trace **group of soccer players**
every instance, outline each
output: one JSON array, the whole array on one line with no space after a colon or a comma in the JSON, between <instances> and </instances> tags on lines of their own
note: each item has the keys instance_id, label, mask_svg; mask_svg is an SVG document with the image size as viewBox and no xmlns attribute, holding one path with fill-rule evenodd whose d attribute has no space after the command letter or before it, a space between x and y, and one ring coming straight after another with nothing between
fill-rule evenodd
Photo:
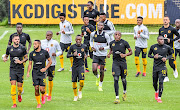
<instances>
[{"instance_id":1,"label":"group of soccer players","mask_svg":"<svg viewBox=\"0 0 180 110\"><path fill-rule=\"evenodd\" d=\"M121 32L115 30L113 23L107 19L105 13L101 13L94 9L93 8L93 2L89 1L87 4L88 9L84 13L83 20L84 24L81 28L81 34L76 36L75 41L77 42L71 46L72 40L71 36L74 32L72 24L66 20L66 13L60 13L59 17L61 22L59 23L60 31L55 34L57 35L61 35L60 40L60 44L55 40L52 39L53 35L53 31L47 31L45 40L35 40L33 43L34 50L29 53L32 43L29 35L22 32L23 27L21 23L17 23L16 28L18 33L11 34L5 56L2 60L7 61L8 55L10 55L10 71L11 93L13 104L12 108L17 108L16 99L16 83L17 81L18 95L18 101L21 102L22 100L23 87L24 71L24 64L28 59L28 53L29 55L29 63L27 73L27 77L29 77L29 74L32 68L32 62L33 64L32 77L33 81L33 85L35 88L35 96L38 104L36 108L41 108L40 95L39 90L42 94L41 98L42 104L45 104L45 100L47 96L47 101L51 101L52 90L53 86L53 80L55 73L56 57L59 56L60 60L61 68L56 71L60 72L64 70L64 59L63 57L64 51L67 52L67 58L70 58L71 66L70 71L72 71L72 83L74 94L74 101L78 101L78 98L82 98L82 89L84 85L85 72L89 72L87 61L88 55L92 60L92 71L96 78L96 83L99 91L103 91L102 87L103 83L106 60L106 56L108 59L112 53L113 55L112 74L114 78L114 87L116 98L114 102L116 104L120 103L119 94L119 76L121 76L121 80L123 85L123 101L125 101L127 96L126 91L127 82L126 79L127 73L127 68L126 57L132 55L132 50L128 42L120 38L122 37ZM180 46L179 42L180 34L177 32L180 32L180 18L175 21L176 26L175 28L169 25L170 22L169 17L165 16L163 20L164 24L159 30L159 35L157 38L158 43L151 46L147 57L154 59L153 70L153 84L155 92L155 98L157 102L162 103L161 97L163 90L163 82L169 81L167 74L166 60L169 60L169 64L174 71L174 77L177 78L178 74L175 57L179 53L180 56ZM146 69L147 61L146 57L147 51L147 40L149 39L149 35L148 28L143 25L143 17L139 16L137 19L137 26L134 27L135 51L135 64L137 69L136 78L141 74L139 56L142 51L143 71L142 76L146 76ZM49 92L47 95L46 84L46 78L48 75L48 84ZM29 43L28 50L26 47L26 41L30 42ZM77 82L79 82L79 88L77 91ZM98 67L101 70L98 74ZM82 43L82 38L84 38L84 43ZM159 82L159 88L158 85L158 80ZM96 17L99 16L99 19ZM176 38L173 36L176 35ZM10 44L13 42L13 45ZM128 53L125 51L128 50Z\"/></svg>"}]
</instances>

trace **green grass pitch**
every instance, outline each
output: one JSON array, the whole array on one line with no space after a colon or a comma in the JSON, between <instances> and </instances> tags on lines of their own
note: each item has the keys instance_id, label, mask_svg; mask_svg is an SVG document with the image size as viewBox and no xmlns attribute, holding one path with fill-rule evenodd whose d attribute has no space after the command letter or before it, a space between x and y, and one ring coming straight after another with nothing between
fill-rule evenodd
<instances>
[{"instance_id":1,"label":"green grass pitch","mask_svg":"<svg viewBox=\"0 0 180 110\"><path fill-rule=\"evenodd\" d=\"M112 67L112 55L110 59L107 59L107 63L106 66L107 70L105 74L103 86L103 92L99 92L98 88L95 84L95 78L92 72L92 60L88 58L88 63L90 72L85 74L85 84L83 90L83 98L77 102L73 102L73 98L74 98L71 80L71 72L69 72L70 66L70 60L66 58L66 53L64 53L64 63L65 71L61 72L55 72L54 84L52 96L52 101L48 102L46 101L45 105L42 105L42 109L48 109L55 110L53 109L70 110L109 110L126 109L149 110L147 109L156 110L163 109L176 110L180 110L180 78L175 79L173 75L173 71L167 63L169 77L171 81L164 83L164 89L163 93L162 98L163 103L161 104L156 102L154 98L154 91L152 83L152 73L153 59L147 58L148 63L147 66L147 76L145 77L140 76L137 78L135 77L136 69L134 62L134 54L128 57L127 58L128 71L127 82L127 101L122 101L122 98L121 98L123 90L121 81L119 81L120 100L121 100L120 104L115 105L113 102L115 100L115 96L113 80L111 69ZM0 109L4 110L5 109L11 109L12 101L10 93L9 70L9 61L5 63L0 58ZM22 96L23 100L20 104L17 100L18 109L26 110L31 109L36 109L37 103L34 94L34 88L32 84L32 77L28 78L26 77L28 61L25 68L24 87L24 93ZM39 40L45 39L45 34L47 30L51 30L54 32L54 37L52 38L59 42L59 36L56 36L55 33L59 31L59 27L37 28L31 28L25 27L22 32L28 33L33 41L36 39L41 39ZM4 38L0 40L0 55L5 54L5 52L10 34L16 32L15 28L0 27L0 37L5 31L9 31L4 37ZM122 35L122 39L127 40L134 52L135 45L135 41L132 35ZM158 35L150 35L150 39L148 41L148 50L151 45L157 43L156 39ZM74 26L74 31L76 32L72 35L74 44L75 35L80 34L80 26ZM158 27L149 27L149 31L158 32ZM57 61L56 70L58 70L60 66L59 57L57 57ZM177 65L180 73L180 62L178 57L177 59ZM124 27L119 27L117 24L116 30L122 29ZM142 61L140 57L141 70L142 72ZM127 29L133 29L132 27ZM31 47L31 51L34 49Z\"/></svg>"}]
</instances>

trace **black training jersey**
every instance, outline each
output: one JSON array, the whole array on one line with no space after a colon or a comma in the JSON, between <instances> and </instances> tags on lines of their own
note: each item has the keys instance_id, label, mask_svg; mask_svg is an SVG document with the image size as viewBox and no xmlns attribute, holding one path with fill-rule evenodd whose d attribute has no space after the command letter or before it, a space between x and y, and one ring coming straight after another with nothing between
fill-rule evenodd
<instances>
[{"instance_id":1,"label":"black training jersey","mask_svg":"<svg viewBox=\"0 0 180 110\"><path fill-rule=\"evenodd\" d=\"M11 60L10 64L10 68L17 69L24 69L24 68L23 64L17 64L16 65L15 60L19 59L20 61L24 59L23 58L27 53L26 48L24 46L20 45L18 45L20 46L16 48L12 45L10 46L6 49L6 55L10 55L10 62Z\"/></svg>"},{"instance_id":2,"label":"black training jersey","mask_svg":"<svg viewBox=\"0 0 180 110\"><path fill-rule=\"evenodd\" d=\"M88 45L90 40L90 32L89 34L86 30L86 27L88 27L92 33L94 30L95 30L93 25L90 24L86 26L84 24L81 28L81 31L84 35L84 44Z\"/></svg>"},{"instance_id":3,"label":"black training jersey","mask_svg":"<svg viewBox=\"0 0 180 110\"><path fill-rule=\"evenodd\" d=\"M33 61L34 62L33 65L33 70L37 70L39 73L41 69L44 68L45 68L45 64L47 59L50 58L49 54L46 50L42 49L41 50L40 52L36 52L35 50L30 53L29 57L29 61Z\"/></svg>"},{"instance_id":4,"label":"black training jersey","mask_svg":"<svg viewBox=\"0 0 180 110\"><path fill-rule=\"evenodd\" d=\"M31 39L30 38L29 34L23 33L19 35L20 39L20 43L24 46L26 46L26 41L30 42ZM17 34L17 32L13 34L12 34L9 39L9 42L13 43L12 42L12 36L15 34Z\"/></svg>"},{"instance_id":5,"label":"black training jersey","mask_svg":"<svg viewBox=\"0 0 180 110\"><path fill-rule=\"evenodd\" d=\"M118 61L126 62L126 58L121 58L120 54L123 53L121 54L125 54L126 53L126 49L129 49L130 47L129 43L126 41L122 39L120 41L116 41L114 40L110 42L110 49L112 49L113 53L113 61L117 61L120 62Z\"/></svg>"},{"instance_id":6,"label":"black training jersey","mask_svg":"<svg viewBox=\"0 0 180 110\"><path fill-rule=\"evenodd\" d=\"M68 49L67 57L70 58L68 57L73 57L73 66L78 67L79 66L83 66L84 64L84 56L87 51L87 46L83 44L80 45L82 46L78 46L75 44L73 45L71 45L69 51ZM77 50L77 56L74 56L74 52L76 52Z\"/></svg>"},{"instance_id":7,"label":"black training jersey","mask_svg":"<svg viewBox=\"0 0 180 110\"><path fill-rule=\"evenodd\" d=\"M92 11L86 10L84 13L84 15L88 15L89 19L89 23L93 25L94 27L96 25L96 21L95 23L94 19L98 18L96 17L100 15L99 11L98 11L94 9Z\"/></svg>"},{"instance_id":8,"label":"black training jersey","mask_svg":"<svg viewBox=\"0 0 180 110\"><path fill-rule=\"evenodd\" d=\"M167 57L168 55L172 55L172 51L171 47L165 44L163 45L155 44L151 46L150 51L149 49L148 57L153 58L154 58L154 55L159 54L159 55L158 59L154 59L154 62L153 67L157 68L158 66L158 68L161 67L165 67L166 63L165 65L165 61L164 63L162 60L163 57Z\"/></svg>"},{"instance_id":9,"label":"black training jersey","mask_svg":"<svg viewBox=\"0 0 180 110\"><path fill-rule=\"evenodd\" d=\"M179 36L179 33L178 32L174 27L170 26L168 28L164 28L164 26L162 26L159 30L159 35L162 35L165 39L164 38L164 43L168 45L172 48L174 47L173 38L174 40L174 34L177 36ZM167 42L169 41L165 38L169 38L170 39L170 43Z\"/></svg>"}]
</instances>

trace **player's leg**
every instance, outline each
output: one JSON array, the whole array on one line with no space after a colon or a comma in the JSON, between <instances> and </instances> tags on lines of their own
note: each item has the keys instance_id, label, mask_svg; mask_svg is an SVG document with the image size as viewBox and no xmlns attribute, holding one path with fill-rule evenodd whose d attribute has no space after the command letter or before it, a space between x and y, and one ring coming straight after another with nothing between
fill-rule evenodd
<instances>
[{"instance_id":1,"label":"player's leg","mask_svg":"<svg viewBox=\"0 0 180 110\"><path fill-rule=\"evenodd\" d=\"M55 73L55 66L50 66L48 70L49 70L48 73L48 85L49 93L47 101L51 101L52 92L53 86L53 80Z\"/></svg>"},{"instance_id":2,"label":"player's leg","mask_svg":"<svg viewBox=\"0 0 180 110\"><path fill-rule=\"evenodd\" d=\"M23 86L24 72L22 73L17 74L18 78L17 80L18 92L18 101L21 102L22 101L22 97L21 94L22 96L23 87L21 86Z\"/></svg>"},{"instance_id":3,"label":"player's leg","mask_svg":"<svg viewBox=\"0 0 180 110\"><path fill-rule=\"evenodd\" d=\"M104 69L106 62L106 56L99 56L99 60L100 70L100 76L99 89L98 87L99 91L103 91L102 88L103 81L104 77Z\"/></svg>"},{"instance_id":4,"label":"player's leg","mask_svg":"<svg viewBox=\"0 0 180 110\"><path fill-rule=\"evenodd\" d=\"M120 103L119 96L119 86L118 82L119 80L119 76L117 75L113 75L114 79L114 86L116 98L114 102L116 104Z\"/></svg>"},{"instance_id":5,"label":"player's leg","mask_svg":"<svg viewBox=\"0 0 180 110\"><path fill-rule=\"evenodd\" d=\"M43 76L39 76L39 81L40 85L39 83L40 87L40 91L42 96L41 98L42 104L45 104L45 87L46 79L46 75L41 75Z\"/></svg>"},{"instance_id":6,"label":"player's leg","mask_svg":"<svg viewBox=\"0 0 180 110\"><path fill-rule=\"evenodd\" d=\"M157 86L158 80L158 72L154 70L153 71L153 85L155 92L155 100L159 99L158 98L158 84Z\"/></svg>"},{"instance_id":7,"label":"player's leg","mask_svg":"<svg viewBox=\"0 0 180 110\"><path fill-rule=\"evenodd\" d=\"M125 63L126 64L121 64L121 69L120 67L121 71L121 79L123 87L123 96L122 97L123 101L125 101L127 97L126 91L127 85L126 77L127 73L127 64Z\"/></svg>"},{"instance_id":8,"label":"player's leg","mask_svg":"<svg viewBox=\"0 0 180 110\"><path fill-rule=\"evenodd\" d=\"M89 72L88 63L87 62L87 58L85 58L85 72ZM87 50L86 54L87 56L90 51L88 48L88 52Z\"/></svg>"},{"instance_id":9,"label":"player's leg","mask_svg":"<svg viewBox=\"0 0 180 110\"><path fill-rule=\"evenodd\" d=\"M178 49L175 49L175 61L177 56L178 52Z\"/></svg>"},{"instance_id":10,"label":"player's leg","mask_svg":"<svg viewBox=\"0 0 180 110\"><path fill-rule=\"evenodd\" d=\"M77 80L78 74L76 69L78 69L76 67L72 67L72 84L74 95L74 100L72 101L77 101L78 100L77 91Z\"/></svg>"},{"instance_id":11,"label":"player's leg","mask_svg":"<svg viewBox=\"0 0 180 110\"><path fill-rule=\"evenodd\" d=\"M12 69L10 69L10 75L9 73L10 77L11 89L11 95L13 103L13 106L10 108L16 108L17 107L16 100L16 86L17 76L16 72Z\"/></svg>"},{"instance_id":12,"label":"player's leg","mask_svg":"<svg viewBox=\"0 0 180 110\"><path fill-rule=\"evenodd\" d=\"M98 67L99 60L97 56L93 55L93 59L92 68L93 73L96 77L96 85L99 86L100 77L97 71L97 67Z\"/></svg>"},{"instance_id":13,"label":"player's leg","mask_svg":"<svg viewBox=\"0 0 180 110\"><path fill-rule=\"evenodd\" d=\"M146 56L147 52L147 48L143 48L142 51L142 55L143 67L143 72L142 76L146 76L146 71L147 61Z\"/></svg>"},{"instance_id":14,"label":"player's leg","mask_svg":"<svg viewBox=\"0 0 180 110\"><path fill-rule=\"evenodd\" d=\"M169 64L172 69L173 67L173 73L175 78L179 77L178 76L178 74L176 62L175 58L174 49L172 50L173 52L172 57L173 58L169 59Z\"/></svg>"},{"instance_id":15,"label":"player's leg","mask_svg":"<svg viewBox=\"0 0 180 110\"><path fill-rule=\"evenodd\" d=\"M141 73L140 68L139 55L141 51L142 50L138 47L135 47L135 63L137 71L136 75L134 76L138 77Z\"/></svg>"},{"instance_id":16,"label":"player's leg","mask_svg":"<svg viewBox=\"0 0 180 110\"><path fill-rule=\"evenodd\" d=\"M35 96L38 106L37 104L37 108L41 108L40 98L39 89L39 85L37 85L34 83L35 91ZM37 83L38 84L37 82L39 81L37 80L35 81L35 79L32 79L34 80L32 81Z\"/></svg>"},{"instance_id":17,"label":"player's leg","mask_svg":"<svg viewBox=\"0 0 180 110\"><path fill-rule=\"evenodd\" d=\"M60 62L61 66L60 69L56 70L59 72L63 71L64 69L64 60L63 53L59 56L60 60ZM65 48L64 46L66 45L60 42L60 45L62 52L64 52Z\"/></svg>"},{"instance_id":18,"label":"player's leg","mask_svg":"<svg viewBox=\"0 0 180 110\"><path fill-rule=\"evenodd\" d=\"M78 71L79 73L78 77L79 79L79 87L80 85L78 92L78 96L81 100L82 96L82 91L84 84L85 75L84 66L83 67L79 67Z\"/></svg>"},{"instance_id":19,"label":"player's leg","mask_svg":"<svg viewBox=\"0 0 180 110\"><path fill-rule=\"evenodd\" d=\"M73 59L73 57L70 57L70 59L71 67L69 71L72 71ZM65 48L66 46L66 53L68 51L71 45L71 42L70 44L66 44Z\"/></svg>"},{"instance_id":20,"label":"player's leg","mask_svg":"<svg viewBox=\"0 0 180 110\"><path fill-rule=\"evenodd\" d=\"M162 103L161 97L163 92L163 82L164 78L166 75L166 68L162 69L159 73L159 93L157 101L158 103Z\"/></svg>"}]
</instances>

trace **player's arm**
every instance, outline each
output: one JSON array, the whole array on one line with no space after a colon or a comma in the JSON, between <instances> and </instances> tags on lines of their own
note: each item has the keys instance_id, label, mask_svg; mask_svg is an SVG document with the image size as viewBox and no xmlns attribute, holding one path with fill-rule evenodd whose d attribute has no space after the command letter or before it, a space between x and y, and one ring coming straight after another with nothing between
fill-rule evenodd
<instances>
[{"instance_id":1,"label":"player's arm","mask_svg":"<svg viewBox=\"0 0 180 110\"><path fill-rule=\"evenodd\" d=\"M167 59L171 59L172 57L172 53L173 55L171 47L168 46L168 54L166 58Z\"/></svg>"},{"instance_id":2,"label":"player's arm","mask_svg":"<svg viewBox=\"0 0 180 110\"><path fill-rule=\"evenodd\" d=\"M3 60L5 63L8 59L10 47L7 47L6 51L6 55L4 56Z\"/></svg>"},{"instance_id":3,"label":"player's arm","mask_svg":"<svg viewBox=\"0 0 180 110\"><path fill-rule=\"evenodd\" d=\"M64 33L70 35L73 34L74 34L74 32L73 27L71 23L69 23L68 29L70 30L67 32Z\"/></svg>"},{"instance_id":4,"label":"player's arm","mask_svg":"<svg viewBox=\"0 0 180 110\"><path fill-rule=\"evenodd\" d=\"M77 51L73 53L73 47L71 45L70 48L67 53L67 58L74 57L72 56L77 56Z\"/></svg>"},{"instance_id":5,"label":"player's arm","mask_svg":"<svg viewBox=\"0 0 180 110\"><path fill-rule=\"evenodd\" d=\"M134 26L134 39L137 39L135 28Z\"/></svg>"},{"instance_id":6,"label":"player's arm","mask_svg":"<svg viewBox=\"0 0 180 110\"><path fill-rule=\"evenodd\" d=\"M32 42L29 35L27 35L27 40L29 43L27 51L28 54L29 52L29 51L32 45Z\"/></svg>"},{"instance_id":7,"label":"player's arm","mask_svg":"<svg viewBox=\"0 0 180 110\"><path fill-rule=\"evenodd\" d=\"M147 28L145 27L144 31L144 35L141 31L140 35L142 38L149 39L149 32Z\"/></svg>"},{"instance_id":8,"label":"player's arm","mask_svg":"<svg viewBox=\"0 0 180 110\"><path fill-rule=\"evenodd\" d=\"M98 16L100 16L100 12L96 10L96 14L97 14L96 18L94 20L95 22L99 22L100 21L100 17L98 20L97 17Z\"/></svg>"},{"instance_id":9,"label":"player's arm","mask_svg":"<svg viewBox=\"0 0 180 110\"><path fill-rule=\"evenodd\" d=\"M130 47L129 43L125 41L125 48L128 49L129 52L124 54L120 53L121 58L125 58L124 57L132 55L132 53L133 53L131 48Z\"/></svg>"},{"instance_id":10,"label":"player's arm","mask_svg":"<svg viewBox=\"0 0 180 110\"><path fill-rule=\"evenodd\" d=\"M110 58L110 56L113 52L111 47L110 50L108 54L107 55L108 58Z\"/></svg>"},{"instance_id":11,"label":"player's arm","mask_svg":"<svg viewBox=\"0 0 180 110\"><path fill-rule=\"evenodd\" d=\"M108 31L105 32L110 35L111 34L115 33L115 28L112 22L108 21L107 25L109 26L110 30Z\"/></svg>"},{"instance_id":12,"label":"player's arm","mask_svg":"<svg viewBox=\"0 0 180 110\"><path fill-rule=\"evenodd\" d=\"M23 49L23 53L24 57L23 55L24 59L20 61L21 60L16 60L15 63L21 64L27 61L28 59L27 51L25 47L23 45L22 51Z\"/></svg>"},{"instance_id":13,"label":"player's arm","mask_svg":"<svg viewBox=\"0 0 180 110\"><path fill-rule=\"evenodd\" d=\"M81 28L81 37L85 36L84 35L83 30L83 25Z\"/></svg>"},{"instance_id":14,"label":"player's arm","mask_svg":"<svg viewBox=\"0 0 180 110\"><path fill-rule=\"evenodd\" d=\"M180 39L180 35L176 29L173 29L173 32L177 37L171 41L176 41L176 40Z\"/></svg>"},{"instance_id":15,"label":"player's arm","mask_svg":"<svg viewBox=\"0 0 180 110\"><path fill-rule=\"evenodd\" d=\"M46 59L48 60L48 64L44 67L46 68L43 68L39 71L44 72L51 66L52 62L51 58L50 57L48 52L46 50L45 55Z\"/></svg>"},{"instance_id":16,"label":"player's arm","mask_svg":"<svg viewBox=\"0 0 180 110\"><path fill-rule=\"evenodd\" d=\"M8 42L8 45L11 45L12 43L12 35L11 35Z\"/></svg>"},{"instance_id":17,"label":"player's arm","mask_svg":"<svg viewBox=\"0 0 180 110\"><path fill-rule=\"evenodd\" d=\"M60 31L55 34L57 35L61 34L61 27L59 22L59 25Z\"/></svg>"},{"instance_id":18,"label":"player's arm","mask_svg":"<svg viewBox=\"0 0 180 110\"><path fill-rule=\"evenodd\" d=\"M95 32L92 32L90 35L90 45L92 50L95 51L97 50L94 48L94 40L93 39Z\"/></svg>"},{"instance_id":19,"label":"player's arm","mask_svg":"<svg viewBox=\"0 0 180 110\"><path fill-rule=\"evenodd\" d=\"M59 56L63 53L59 44L58 43L57 41L55 46L56 46L57 53L56 51L56 53L52 53L52 56Z\"/></svg>"},{"instance_id":20,"label":"player's arm","mask_svg":"<svg viewBox=\"0 0 180 110\"><path fill-rule=\"evenodd\" d=\"M33 59L32 58L33 56L31 52L29 55L29 63L27 71L27 77L29 77L29 72L31 71L32 67L32 61Z\"/></svg>"},{"instance_id":21,"label":"player's arm","mask_svg":"<svg viewBox=\"0 0 180 110\"><path fill-rule=\"evenodd\" d=\"M153 51L153 47L152 45L148 53L148 57L150 58L154 58L154 55L152 55Z\"/></svg>"}]
</instances>

